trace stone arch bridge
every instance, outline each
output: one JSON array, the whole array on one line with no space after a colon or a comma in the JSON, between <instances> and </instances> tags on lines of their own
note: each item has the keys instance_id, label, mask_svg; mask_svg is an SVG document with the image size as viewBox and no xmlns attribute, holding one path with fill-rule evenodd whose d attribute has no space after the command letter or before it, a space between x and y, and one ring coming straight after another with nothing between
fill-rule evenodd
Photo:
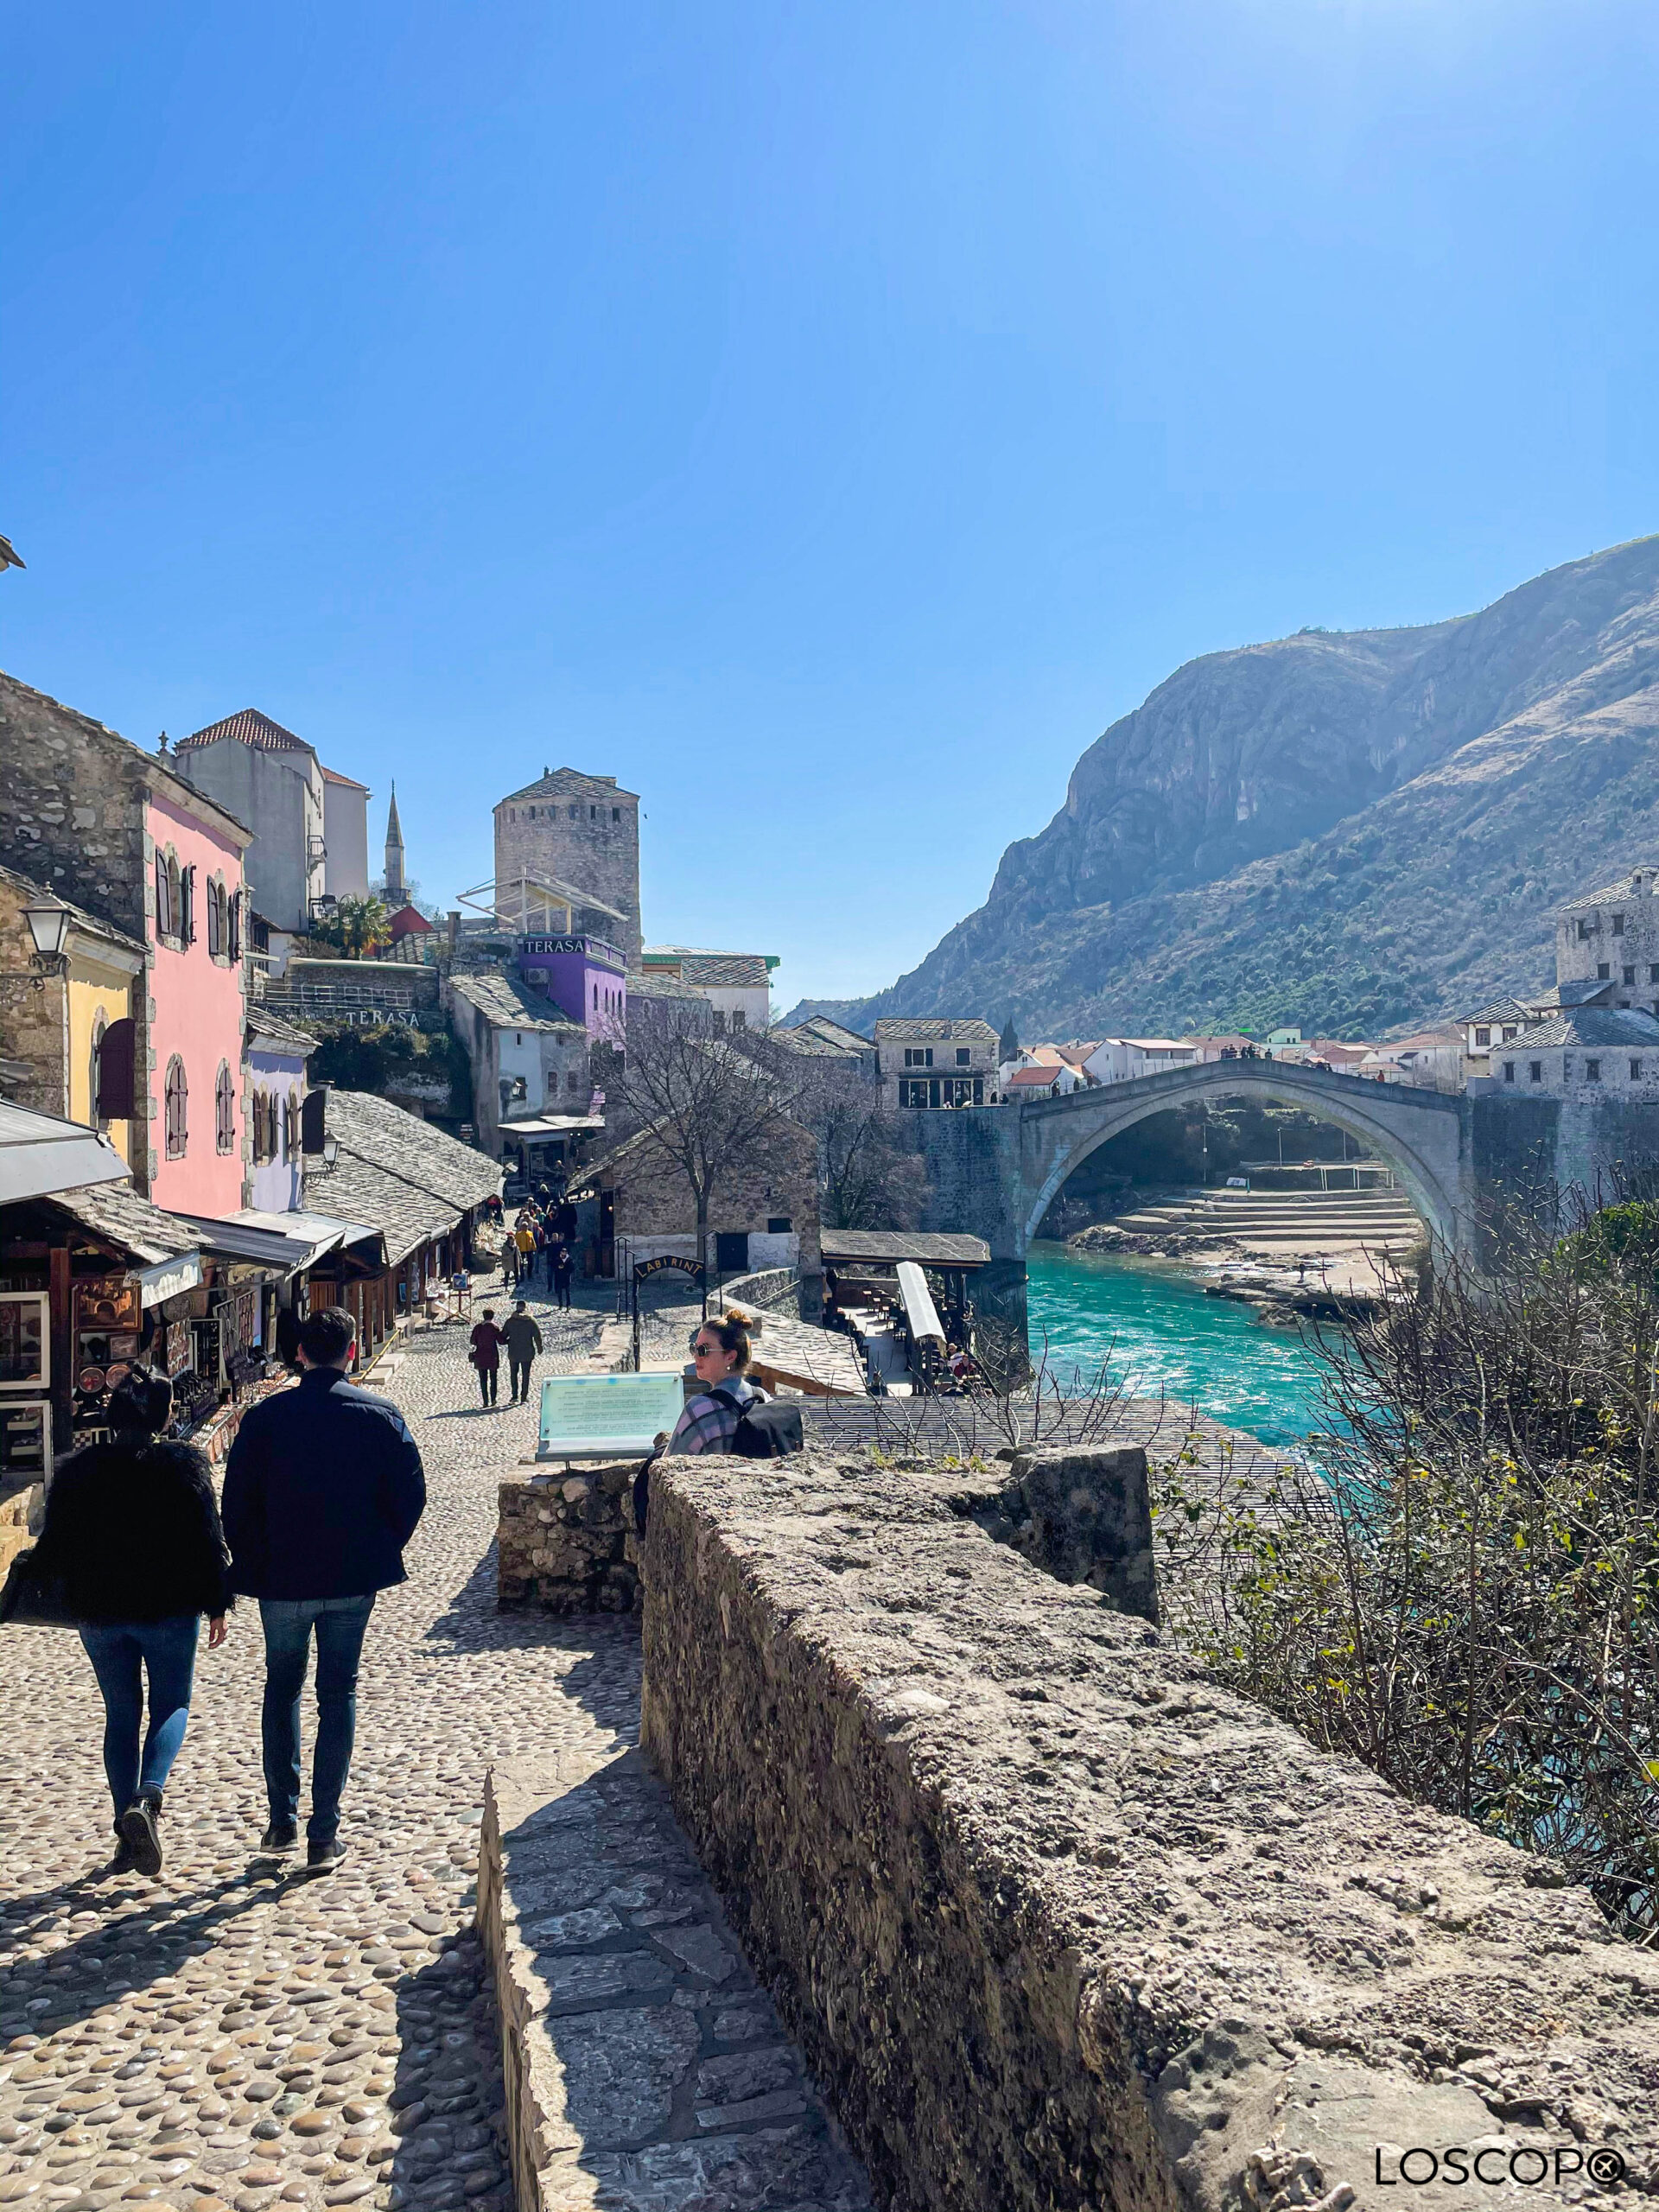
<instances>
[{"instance_id":1,"label":"stone arch bridge","mask_svg":"<svg viewBox=\"0 0 1659 2212\"><path fill-rule=\"evenodd\" d=\"M1471 1249L1482 1186L1525 1173L1586 1181L1597 1161L1659 1153L1659 1114L1608 1113L1613 1102L1578 1109L1566 1100L1450 1095L1266 1059L1205 1063L1042 1101L914 1116L931 1177L926 1228L974 1232L988 1241L994 1262L982 1280L982 1300L1024 1323L1027 1250L1051 1202L1071 1173L1096 1149L1143 1119L1197 1099L1247 1096L1300 1109L1348 1131L1394 1168L1407 1195L1434 1236L1458 1250Z\"/></svg>"}]
</instances>

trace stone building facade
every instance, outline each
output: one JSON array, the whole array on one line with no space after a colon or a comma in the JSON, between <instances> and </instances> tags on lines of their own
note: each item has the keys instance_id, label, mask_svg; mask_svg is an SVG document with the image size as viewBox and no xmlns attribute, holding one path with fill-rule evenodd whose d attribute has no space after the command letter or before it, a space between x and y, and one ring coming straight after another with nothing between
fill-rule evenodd
<instances>
[{"instance_id":1,"label":"stone building facade","mask_svg":"<svg viewBox=\"0 0 1659 2212\"><path fill-rule=\"evenodd\" d=\"M874 1027L879 1070L886 1109L944 1109L996 1103L1000 1095L998 1077L999 1034L988 1022L975 1019L897 1018L878 1020Z\"/></svg>"},{"instance_id":2,"label":"stone building facade","mask_svg":"<svg viewBox=\"0 0 1659 2212\"><path fill-rule=\"evenodd\" d=\"M1556 925L1557 984L1599 983L1612 987L1601 1002L1614 1008L1639 1009L1659 1016L1659 865L1637 867L1614 883L1568 903L1558 913Z\"/></svg>"},{"instance_id":3,"label":"stone building facade","mask_svg":"<svg viewBox=\"0 0 1659 2212\"><path fill-rule=\"evenodd\" d=\"M613 779L560 767L503 799L494 809L494 883L501 887L526 876L586 892L620 917L613 932L631 967L639 964L641 945L638 795L620 789Z\"/></svg>"},{"instance_id":4,"label":"stone building facade","mask_svg":"<svg viewBox=\"0 0 1659 2212\"><path fill-rule=\"evenodd\" d=\"M254 834L247 855L247 874L255 906L266 920L285 930L305 930L321 900L366 892L366 787L322 766L312 745L257 710L248 708L180 741L172 756L180 775L249 826Z\"/></svg>"},{"instance_id":5,"label":"stone building facade","mask_svg":"<svg viewBox=\"0 0 1659 2212\"><path fill-rule=\"evenodd\" d=\"M0 861L143 947L145 969L132 990L137 1102L130 1156L137 1187L160 1205L220 1217L241 1206L247 1135L241 1099L246 906L242 861L252 833L219 804L189 785L162 755L148 754L100 723L8 677L0 676Z\"/></svg>"},{"instance_id":6,"label":"stone building facade","mask_svg":"<svg viewBox=\"0 0 1659 2212\"><path fill-rule=\"evenodd\" d=\"M118 1027L133 1021L145 966L144 945L67 899L8 868L0 868L0 1050L11 1067L5 1092L18 1103L92 1128L102 1128L124 1158L130 1160L131 1116L100 1116L101 1074L106 1036L112 1052L130 1052L136 1030ZM67 906L71 916L61 964L55 972L36 972L34 938L24 918L28 909L43 905Z\"/></svg>"}]
</instances>

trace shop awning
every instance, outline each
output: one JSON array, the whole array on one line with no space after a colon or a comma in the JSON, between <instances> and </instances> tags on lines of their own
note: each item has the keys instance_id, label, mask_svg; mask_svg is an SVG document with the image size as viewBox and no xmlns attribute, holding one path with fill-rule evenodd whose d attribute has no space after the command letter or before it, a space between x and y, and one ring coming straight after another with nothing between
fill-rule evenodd
<instances>
[{"instance_id":1,"label":"shop awning","mask_svg":"<svg viewBox=\"0 0 1659 2212\"><path fill-rule=\"evenodd\" d=\"M549 1116L501 1123L499 1131L503 1139L537 1139L565 1135L581 1129L601 1129L606 1126L603 1116Z\"/></svg>"},{"instance_id":2,"label":"shop awning","mask_svg":"<svg viewBox=\"0 0 1659 2212\"><path fill-rule=\"evenodd\" d=\"M141 1306L147 1311L200 1286L202 1279L200 1255L198 1251L191 1251L130 1271L130 1279L140 1286Z\"/></svg>"},{"instance_id":3,"label":"shop awning","mask_svg":"<svg viewBox=\"0 0 1659 2212\"><path fill-rule=\"evenodd\" d=\"M91 1185L128 1179L130 1170L109 1140L90 1128L5 1101L0 1101L0 1204L16 1203Z\"/></svg>"},{"instance_id":4,"label":"shop awning","mask_svg":"<svg viewBox=\"0 0 1659 2212\"><path fill-rule=\"evenodd\" d=\"M206 1249L222 1256L267 1265L288 1273L302 1272L340 1245L380 1240L380 1230L367 1225L317 1213L245 1209L221 1219L194 1216L181 1216L200 1237Z\"/></svg>"},{"instance_id":5,"label":"shop awning","mask_svg":"<svg viewBox=\"0 0 1659 2212\"><path fill-rule=\"evenodd\" d=\"M943 1344L946 1338L920 1264L908 1261L899 1263L896 1271L898 1286L912 1339L918 1344L931 1339Z\"/></svg>"}]
</instances>

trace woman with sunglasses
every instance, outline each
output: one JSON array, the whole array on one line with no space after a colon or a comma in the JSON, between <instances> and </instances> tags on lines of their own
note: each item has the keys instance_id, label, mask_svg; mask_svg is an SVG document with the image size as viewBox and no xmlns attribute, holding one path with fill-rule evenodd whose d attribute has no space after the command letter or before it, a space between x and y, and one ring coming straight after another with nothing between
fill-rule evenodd
<instances>
[{"instance_id":1,"label":"woman with sunglasses","mask_svg":"<svg viewBox=\"0 0 1659 2212\"><path fill-rule=\"evenodd\" d=\"M750 1382L745 1372L752 1357L748 1313L734 1307L720 1317L705 1320L690 1336L690 1346L698 1380L704 1388L689 1399L664 1447L669 1455L731 1452L741 1414L750 1403L766 1402L766 1394Z\"/></svg>"}]
</instances>

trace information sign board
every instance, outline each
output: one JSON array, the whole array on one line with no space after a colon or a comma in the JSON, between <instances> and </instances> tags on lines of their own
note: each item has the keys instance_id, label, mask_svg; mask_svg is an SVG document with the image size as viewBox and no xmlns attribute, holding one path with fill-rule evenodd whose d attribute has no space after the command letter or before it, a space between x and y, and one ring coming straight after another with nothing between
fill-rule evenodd
<instances>
[{"instance_id":1,"label":"information sign board","mask_svg":"<svg viewBox=\"0 0 1659 2212\"><path fill-rule=\"evenodd\" d=\"M663 1255L634 1263L632 1273L634 1281L646 1280L660 1273L671 1271L683 1274L700 1283L703 1279L705 1271L702 1262L692 1259L672 1255Z\"/></svg>"},{"instance_id":2,"label":"information sign board","mask_svg":"<svg viewBox=\"0 0 1659 2212\"><path fill-rule=\"evenodd\" d=\"M685 1402L679 1374L627 1374L549 1378L542 1384L537 1459L624 1459L650 1452L659 1433L671 1431Z\"/></svg>"}]
</instances>

